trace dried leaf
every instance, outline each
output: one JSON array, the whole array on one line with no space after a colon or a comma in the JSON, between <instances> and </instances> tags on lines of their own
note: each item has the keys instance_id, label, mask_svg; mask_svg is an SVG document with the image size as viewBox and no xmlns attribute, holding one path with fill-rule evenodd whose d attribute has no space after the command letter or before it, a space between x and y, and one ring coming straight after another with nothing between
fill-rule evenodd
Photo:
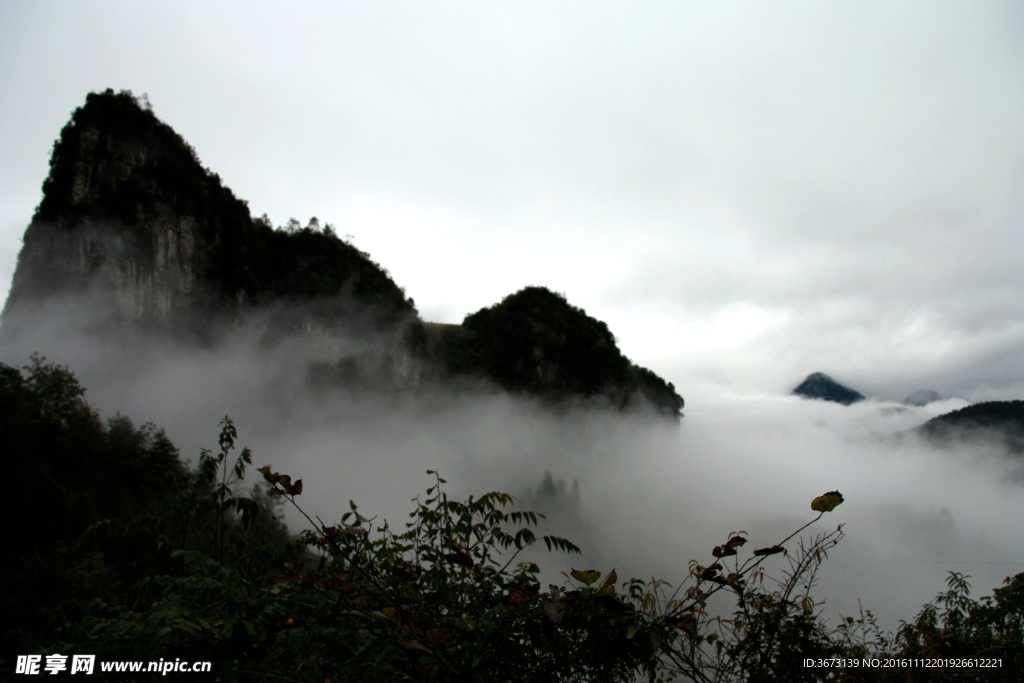
<instances>
[{"instance_id":1,"label":"dried leaf","mask_svg":"<svg viewBox=\"0 0 1024 683\"><path fill-rule=\"evenodd\" d=\"M779 545L775 545L770 547L758 549L752 553L756 556L767 556L785 552L785 548Z\"/></svg>"},{"instance_id":2,"label":"dried leaf","mask_svg":"<svg viewBox=\"0 0 1024 683\"><path fill-rule=\"evenodd\" d=\"M559 623L563 617L567 609L567 604L565 600L561 599L550 602L542 599L541 603L547 616L555 623Z\"/></svg>"},{"instance_id":3,"label":"dried leaf","mask_svg":"<svg viewBox=\"0 0 1024 683\"><path fill-rule=\"evenodd\" d=\"M691 613L677 617L671 618L665 622L666 626L686 632L691 636L696 635L697 627L697 622L695 617Z\"/></svg>"},{"instance_id":4,"label":"dried leaf","mask_svg":"<svg viewBox=\"0 0 1024 683\"><path fill-rule=\"evenodd\" d=\"M432 628L427 630L424 635L424 639L429 646L441 646L445 645L453 639L453 632L447 628L439 627L441 628Z\"/></svg>"},{"instance_id":5,"label":"dried leaf","mask_svg":"<svg viewBox=\"0 0 1024 683\"><path fill-rule=\"evenodd\" d=\"M813 499L811 506L811 510L824 513L831 511L844 502L844 499L841 493L837 491L831 491Z\"/></svg>"},{"instance_id":6,"label":"dried leaf","mask_svg":"<svg viewBox=\"0 0 1024 683\"><path fill-rule=\"evenodd\" d=\"M715 563L702 571L700 575L702 579L713 579L717 574L721 568L721 564Z\"/></svg>"},{"instance_id":7,"label":"dried leaf","mask_svg":"<svg viewBox=\"0 0 1024 683\"><path fill-rule=\"evenodd\" d=\"M726 584L738 590L742 589L743 582L740 575L734 572L729 574L724 579Z\"/></svg>"},{"instance_id":8,"label":"dried leaf","mask_svg":"<svg viewBox=\"0 0 1024 683\"><path fill-rule=\"evenodd\" d=\"M272 484L277 484L281 477L278 473L272 471L270 465L266 465L262 467L257 469L262 474L265 479Z\"/></svg>"},{"instance_id":9,"label":"dried leaf","mask_svg":"<svg viewBox=\"0 0 1024 683\"><path fill-rule=\"evenodd\" d=\"M725 548L732 549L746 545L747 539L741 536L735 536L727 541Z\"/></svg>"},{"instance_id":10,"label":"dried leaf","mask_svg":"<svg viewBox=\"0 0 1024 683\"><path fill-rule=\"evenodd\" d=\"M417 640L413 639L408 641L399 640L397 641L399 645L407 649L417 651L421 651L433 655L432 651L426 647Z\"/></svg>"},{"instance_id":11,"label":"dried leaf","mask_svg":"<svg viewBox=\"0 0 1024 683\"><path fill-rule=\"evenodd\" d=\"M508 600L512 605L518 607L529 603L538 598L540 586L539 584L533 584L531 585L522 585L518 587L508 595Z\"/></svg>"},{"instance_id":12,"label":"dried leaf","mask_svg":"<svg viewBox=\"0 0 1024 683\"><path fill-rule=\"evenodd\" d=\"M588 586L594 583L600 578L601 574L598 570L580 570L572 569L570 573L572 577Z\"/></svg>"},{"instance_id":13,"label":"dried leaf","mask_svg":"<svg viewBox=\"0 0 1024 683\"><path fill-rule=\"evenodd\" d=\"M615 594L615 584L617 580L617 574L614 569L606 575L599 588L598 592L601 594Z\"/></svg>"}]
</instances>

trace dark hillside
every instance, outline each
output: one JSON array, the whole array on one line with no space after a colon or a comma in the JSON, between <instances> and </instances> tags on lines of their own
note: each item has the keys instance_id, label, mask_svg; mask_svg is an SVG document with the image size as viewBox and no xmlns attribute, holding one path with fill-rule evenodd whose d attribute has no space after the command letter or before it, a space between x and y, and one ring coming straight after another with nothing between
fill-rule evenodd
<instances>
[{"instance_id":1,"label":"dark hillside","mask_svg":"<svg viewBox=\"0 0 1024 683\"><path fill-rule=\"evenodd\" d=\"M5 444L0 459L11 484L7 499L14 515L5 528L8 551L0 571L5 590L0 598L0 661L8 665L15 654L36 651L55 642L54 629L101 609L130 614L128 606L139 600L137 585L143 577L182 573L183 564L172 559L171 550L202 551L225 559L252 580L302 556L301 548L274 515L275 504L258 495L248 507L225 508L239 498L217 496L213 471L190 470L163 431L150 424L137 429L129 418L118 415L104 422L85 399L85 390L69 370L34 357L30 366L17 368L0 363L0 436Z\"/></svg>"},{"instance_id":2,"label":"dark hillside","mask_svg":"<svg viewBox=\"0 0 1024 683\"><path fill-rule=\"evenodd\" d=\"M460 328L445 330L438 354L452 375L482 375L511 391L538 395L557 400L571 396L606 397L621 407L635 406L643 398L664 414L679 415L684 403L672 385L648 370L634 365L622 354L606 324L587 315L584 310L571 305L562 296L542 287L527 287L494 305L467 316Z\"/></svg>"},{"instance_id":3,"label":"dark hillside","mask_svg":"<svg viewBox=\"0 0 1024 683\"><path fill-rule=\"evenodd\" d=\"M933 418L918 428L919 432L935 443L946 443L952 440L965 440L983 438L1001 440L1012 450L1019 453L1024 452L1024 400L982 402Z\"/></svg>"}]
</instances>

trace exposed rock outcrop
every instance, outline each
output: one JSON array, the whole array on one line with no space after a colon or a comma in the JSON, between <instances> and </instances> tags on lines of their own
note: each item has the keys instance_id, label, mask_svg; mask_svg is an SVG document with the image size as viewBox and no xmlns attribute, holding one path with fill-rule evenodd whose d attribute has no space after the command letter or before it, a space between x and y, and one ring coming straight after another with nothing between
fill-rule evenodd
<instances>
[{"instance_id":1,"label":"exposed rock outcrop","mask_svg":"<svg viewBox=\"0 0 1024 683\"><path fill-rule=\"evenodd\" d=\"M93 311L92 329L111 334L128 327L215 345L224 331L242 330L269 343L294 333L338 338L345 354L336 363L358 366L369 382L392 381L408 386L417 383L423 354L423 328L412 302L379 265L314 221L304 229L275 230L266 219L252 219L246 204L200 163L192 147L129 93L90 93L84 106L76 110L55 144L41 202L27 231L3 317L2 334L9 338L39 322L37 311L55 298L73 300Z\"/></svg>"},{"instance_id":2,"label":"exposed rock outcrop","mask_svg":"<svg viewBox=\"0 0 1024 683\"><path fill-rule=\"evenodd\" d=\"M622 356L608 327L544 288L528 288L466 318L462 326L423 325L412 301L381 266L313 218L305 228L293 221L285 228L274 228L266 217L255 218L216 174L203 167L192 147L129 92L90 93L55 143L41 201L26 232L10 293L0 321L0 341L83 332L115 344L128 332L215 348L229 338L273 347L301 338L315 385L413 390L424 377L440 382L460 377L480 377L508 390L556 399L604 397L622 409L650 403L660 412L678 417L684 403L671 384Z\"/></svg>"}]
</instances>

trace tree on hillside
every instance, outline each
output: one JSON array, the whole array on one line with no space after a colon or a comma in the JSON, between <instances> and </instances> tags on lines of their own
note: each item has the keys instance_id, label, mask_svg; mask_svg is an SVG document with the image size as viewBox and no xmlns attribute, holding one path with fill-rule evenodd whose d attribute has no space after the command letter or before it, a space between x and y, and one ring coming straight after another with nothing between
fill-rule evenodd
<instances>
[{"instance_id":1,"label":"tree on hillside","mask_svg":"<svg viewBox=\"0 0 1024 683\"><path fill-rule=\"evenodd\" d=\"M14 518L6 527L8 545L13 551L0 566L0 579L7 588L1 596L3 658L46 644L58 626L81 620L96 600L123 607L134 585L145 577L182 571L182 564L169 560L172 549L192 549L225 558L256 577L302 553L281 523L273 519L274 506L258 505L260 495L223 497L203 471L190 471L164 432L149 423L137 428L128 417L118 415L104 422L85 399L85 390L69 370L35 355L29 365L20 369L0 363L0 436ZM257 503L235 502L231 510L224 504L256 498Z\"/></svg>"}]
</instances>

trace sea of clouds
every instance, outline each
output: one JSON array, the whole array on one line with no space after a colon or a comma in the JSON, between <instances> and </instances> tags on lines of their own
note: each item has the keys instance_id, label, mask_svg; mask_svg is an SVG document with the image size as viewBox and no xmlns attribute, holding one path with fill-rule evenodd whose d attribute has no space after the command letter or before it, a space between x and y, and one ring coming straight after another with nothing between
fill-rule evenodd
<instances>
[{"instance_id":1,"label":"sea of clouds","mask_svg":"<svg viewBox=\"0 0 1024 683\"><path fill-rule=\"evenodd\" d=\"M733 531L747 531L753 548L774 544L814 516L809 501L828 490L841 490L847 501L806 532L828 531L843 523L846 537L822 566L815 594L827 618L856 614L860 604L876 613L888 629L909 618L942 588L949 570L970 574L977 595L988 592L1006 577L1024 570L1024 539L1018 532L1024 499L1020 461L991 444L930 445L910 431L929 418L967 405L962 399L948 399L917 408L874 399L847 406L777 394L747 394L706 383L687 396L685 416L680 422L596 409L556 409L494 390L457 393L426 386L416 395L309 389L309 362L322 359L325 346L314 339L290 338L270 346L241 336L215 347L199 348L145 338L125 330L112 337L75 327L90 316L69 309L34 331L0 345L0 362L22 366L34 351L71 368L87 389L87 399L106 417L119 413L164 427L185 458L193 461L202 447L215 448L221 418L228 414L238 427L240 444L252 448L255 466L267 464L306 483L300 502L308 513L327 521L338 518L354 499L363 514L401 526L414 505L410 500L432 483L425 470L440 470L452 497L506 490L550 515L540 532L565 536L583 548L583 557L532 551L525 556L540 563L545 581L559 582L569 568L617 569L620 577L662 578L674 583L685 577L690 558L709 565L711 548ZM769 569L779 575L786 562L778 557ZM297 527L301 518L292 512L288 521ZM546 488L541 485L546 472L553 477Z\"/></svg>"}]
</instances>

